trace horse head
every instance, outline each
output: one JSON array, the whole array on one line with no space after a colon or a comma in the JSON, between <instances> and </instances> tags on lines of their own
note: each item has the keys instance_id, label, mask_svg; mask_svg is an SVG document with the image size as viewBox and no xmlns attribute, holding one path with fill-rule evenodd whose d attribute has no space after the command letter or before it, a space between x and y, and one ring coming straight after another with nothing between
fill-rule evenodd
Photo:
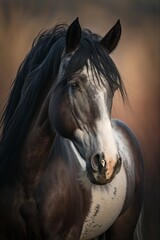
<instances>
[{"instance_id":1,"label":"horse head","mask_svg":"<svg viewBox=\"0 0 160 240\"><path fill-rule=\"evenodd\" d=\"M121 157L118 151L111 122L111 115L112 101L115 91L119 88L123 92L122 83L118 72L114 64L109 55L116 47L120 38L121 32L121 26L119 20L103 38L86 30L82 30L77 18L69 27L66 33L65 42L65 48L56 81L52 89L52 94L49 105L49 117L51 126L54 131L56 130L61 136L70 140L73 144L76 150L85 164L87 175L89 179L92 183L100 185L109 183L120 170L121 164Z\"/></svg>"}]
</instances>

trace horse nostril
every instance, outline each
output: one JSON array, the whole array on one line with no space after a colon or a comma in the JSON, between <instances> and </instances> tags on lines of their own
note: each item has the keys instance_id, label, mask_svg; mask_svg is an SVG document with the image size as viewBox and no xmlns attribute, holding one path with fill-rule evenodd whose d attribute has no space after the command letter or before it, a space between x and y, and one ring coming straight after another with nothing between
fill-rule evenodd
<instances>
[{"instance_id":1,"label":"horse nostril","mask_svg":"<svg viewBox=\"0 0 160 240\"><path fill-rule=\"evenodd\" d=\"M105 156L104 158L104 153L102 152L103 153L98 153L93 156L92 155L91 161L91 165L93 169L93 170L98 171L102 171L100 170L106 166Z\"/></svg>"}]
</instances>

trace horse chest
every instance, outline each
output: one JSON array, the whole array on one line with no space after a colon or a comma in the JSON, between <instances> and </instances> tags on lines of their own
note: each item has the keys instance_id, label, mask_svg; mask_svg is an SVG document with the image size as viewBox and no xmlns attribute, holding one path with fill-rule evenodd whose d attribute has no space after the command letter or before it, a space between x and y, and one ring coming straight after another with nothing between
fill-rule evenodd
<instances>
[{"instance_id":1,"label":"horse chest","mask_svg":"<svg viewBox=\"0 0 160 240\"><path fill-rule=\"evenodd\" d=\"M126 178L126 176L123 168L122 168L118 175L115 178L110 184L106 186L94 187L92 189L92 201L89 213L84 223L82 232L80 240L85 240L92 239L102 234L103 233L112 225L119 215L123 207L124 202L125 200L127 183Z\"/></svg>"}]
</instances>

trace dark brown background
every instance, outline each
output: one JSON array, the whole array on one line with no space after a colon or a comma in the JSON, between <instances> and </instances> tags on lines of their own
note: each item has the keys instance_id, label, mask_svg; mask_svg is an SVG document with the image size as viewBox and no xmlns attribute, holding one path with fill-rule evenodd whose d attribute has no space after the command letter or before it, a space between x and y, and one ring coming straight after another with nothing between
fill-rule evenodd
<instances>
[{"instance_id":1,"label":"dark brown background","mask_svg":"<svg viewBox=\"0 0 160 240\"><path fill-rule=\"evenodd\" d=\"M145 183L144 206L144 240L156 240L160 239L160 142L160 52L160 34L159 30L160 24L160 5L157 0L129 0L131 1L124 0L120 1L116 0L83 0L79 1L69 0L18 0L0 0L0 111L1 113L9 93L10 83L14 80L17 69L26 53L30 49L32 41L39 31L53 26L58 22L64 22L71 23L79 15L81 26L87 28L103 35L120 17L123 29L123 33L120 44L112 56L123 78L128 94L130 102L130 106L123 104L117 93L113 108L113 116L124 120L135 132L141 144L144 156L145 166Z\"/></svg>"}]
</instances>

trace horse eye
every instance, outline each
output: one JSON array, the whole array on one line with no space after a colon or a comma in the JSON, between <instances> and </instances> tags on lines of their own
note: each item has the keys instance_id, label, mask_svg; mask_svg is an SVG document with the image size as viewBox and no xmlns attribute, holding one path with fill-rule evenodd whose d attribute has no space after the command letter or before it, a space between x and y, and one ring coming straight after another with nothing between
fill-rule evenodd
<instances>
[{"instance_id":1,"label":"horse eye","mask_svg":"<svg viewBox=\"0 0 160 240\"><path fill-rule=\"evenodd\" d=\"M75 82L70 85L72 89L79 89L79 84L76 82Z\"/></svg>"}]
</instances>

